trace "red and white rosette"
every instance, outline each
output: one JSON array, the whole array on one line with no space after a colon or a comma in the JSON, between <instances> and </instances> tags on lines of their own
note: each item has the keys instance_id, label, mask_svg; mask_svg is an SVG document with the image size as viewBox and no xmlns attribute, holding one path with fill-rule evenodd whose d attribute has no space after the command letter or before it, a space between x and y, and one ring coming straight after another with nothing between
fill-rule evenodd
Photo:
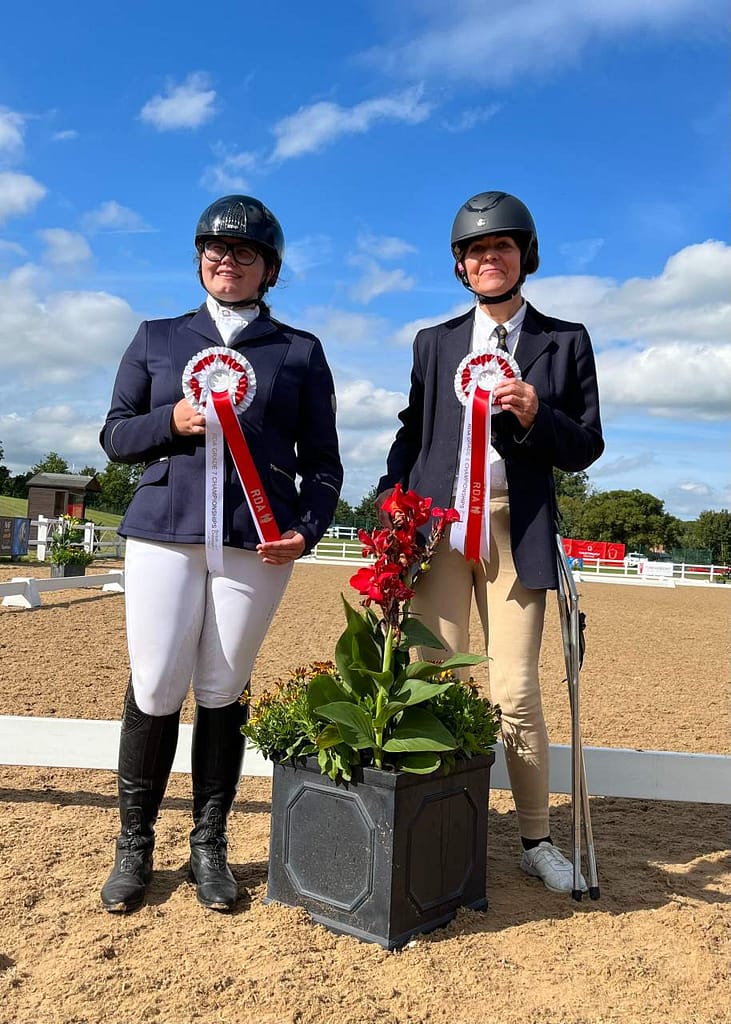
<instances>
[{"instance_id":1,"label":"red and white rosette","mask_svg":"<svg viewBox=\"0 0 731 1024\"><path fill-rule=\"evenodd\" d=\"M494 388L505 380L520 379L521 375L517 362L507 352L491 347L481 347L468 354L458 367L454 383L457 398L465 407L461 452L455 501L455 507L461 519L451 526L449 546L464 553L466 559L476 561L489 558L490 461L491 414L494 405L497 414L500 410L493 397Z\"/></svg>"},{"instance_id":2,"label":"red and white rosette","mask_svg":"<svg viewBox=\"0 0 731 1024\"><path fill-rule=\"evenodd\" d=\"M261 542L279 540L280 533L236 414L250 407L256 393L256 377L252 366L244 356L230 348L220 346L206 348L190 359L183 372L182 385L185 397L194 408L206 416L206 557L210 572L223 573L223 556L222 533L224 480L224 440L228 445L258 534Z\"/></svg>"}]
</instances>

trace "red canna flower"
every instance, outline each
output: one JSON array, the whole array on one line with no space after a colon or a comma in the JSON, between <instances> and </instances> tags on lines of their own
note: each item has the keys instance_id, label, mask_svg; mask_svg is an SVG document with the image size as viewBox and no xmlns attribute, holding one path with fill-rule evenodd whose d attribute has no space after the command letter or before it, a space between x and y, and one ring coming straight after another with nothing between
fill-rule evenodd
<instances>
[{"instance_id":1,"label":"red canna flower","mask_svg":"<svg viewBox=\"0 0 731 1024\"><path fill-rule=\"evenodd\" d=\"M381 555L387 552L391 543L391 531L387 529L377 529L370 533L361 529L358 532L358 537L363 546L362 555L367 558L370 555Z\"/></svg>"},{"instance_id":2,"label":"red canna flower","mask_svg":"<svg viewBox=\"0 0 731 1024\"><path fill-rule=\"evenodd\" d=\"M452 508L444 509L437 507L432 509L432 516L438 520L443 520L446 525L460 520L460 516L456 509Z\"/></svg>"},{"instance_id":3,"label":"red canna flower","mask_svg":"<svg viewBox=\"0 0 731 1024\"><path fill-rule=\"evenodd\" d=\"M404 493L400 484L397 483L391 495L383 502L382 509L390 515L397 527L403 526L401 520L407 520L414 523L416 527L423 525L429 520L432 498L423 498L414 491L410 490Z\"/></svg>"}]
</instances>

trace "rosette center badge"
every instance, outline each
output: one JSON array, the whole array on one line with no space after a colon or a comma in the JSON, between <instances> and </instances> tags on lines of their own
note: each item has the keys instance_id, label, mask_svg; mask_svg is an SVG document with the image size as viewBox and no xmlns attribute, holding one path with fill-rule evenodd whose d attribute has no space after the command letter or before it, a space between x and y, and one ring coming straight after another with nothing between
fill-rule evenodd
<instances>
[{"instance_id":1,"label":"rosette center badge","mask_svg":"<svg viewBox=\"0 0 731 1024\"><path fill-rule=\"evenodd\" d=\"M521 371L515 359L507 352L493 348L486 347L477 349L467 355L459 365L455 376L454 385L457 398L463 405L467 404L472 393L478 389L492 393L497 385L506 380L521 378ZM499 411L498 405L495 411Z\"/></svg>"},{"instance_id":2,"label":"rosette center badge","mask_svg":"<svg viewBox=\"0 0 731 1024\"><path fill-rule=\"evenodd\" d=\"M188 361L183 373L182 384L184 394L189 403L199 412L203 412L212 393L227 392L234 406L243 411L251 405L256 392L256 376L253 368L245 357L229 348L221 346L204 349Z\"/></svg>"}]
</instances>

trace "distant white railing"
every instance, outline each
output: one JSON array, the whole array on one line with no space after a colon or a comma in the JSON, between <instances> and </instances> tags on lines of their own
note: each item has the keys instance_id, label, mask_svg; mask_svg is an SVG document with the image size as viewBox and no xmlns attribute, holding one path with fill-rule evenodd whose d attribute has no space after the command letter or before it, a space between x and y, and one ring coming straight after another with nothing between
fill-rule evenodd
<instances>
[{"instance_id":1,"label":"distant white railing","mask_svg":"<svg viewBox=\"0 0 731 1024\"><path fill-rule=\"evenodd\" d=\"M668 586L675 584L687 585L700 584L728 584L731 591L731 567L724 565L704 565L653 561L645 558L636 564L627 559L616 560L585 557L580 559L568 559L573 569L589 577L593 575L604 578L623 577L628 582L665 581ZM362 546L357 542L357 527L334 526L329 528L324 537L304 561L331 564L370 563L374 559L362 557ZM115 527L98 525L87 521L84 525L84 550L89 551L97 558L123 558L125 541L118 534ZM59 520L40 516L30 524L37 527L37 540L29 542L36 550L38 561L45 561L48 534Z\"/></svg>"},{"instance_id":2,"label":"distant white railing","mask_svg":"<svg viewBox=\"0 0 731 1024\"><path fill-rule=\"evenodd\" d=\"M83 525L84 534L83 543L83 549L98 558L111 557L122 558L124 553L124 539L118 535L116 527L99 525L87 520ZM45 561L49 534L58 523L59 519L46 517L39 515L37 519L31 521L31 526L36 526L36 539L29 542L29 547L35 547L36 558L40 561Z\"/></svg>"},{"instance_id":3,"label":"distant white railing","mask_svg":"<svg viewBox=\"0 0 731 1024\"><path fill-rule=\"evenodd\" d=\"M638 565L629 564L627 560L615 560L584 557L583 559L570 558L569 562L573 570L585 574L610 575L641 579L664 579L687 583L699 582L719 584L731 583L731 568L726 565L704 565L655 561L643 559Z\"/></svg>"}]
</instances>

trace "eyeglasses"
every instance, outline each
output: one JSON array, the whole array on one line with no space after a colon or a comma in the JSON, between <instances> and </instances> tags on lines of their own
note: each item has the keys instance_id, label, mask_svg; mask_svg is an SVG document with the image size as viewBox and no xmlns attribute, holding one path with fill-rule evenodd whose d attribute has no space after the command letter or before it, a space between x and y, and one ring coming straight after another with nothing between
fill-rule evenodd
<instances>
[{"instance_id":1,"label":"eyeglasses","mask_svg":"<svg viewBox=\"0 0 731 1024\"><path fill-rule=\"evenodd\" d=\"M252 265L259 254L257 250L251 246L244 243L235 243L231 244L217 240L205 240L202 245L202 251L208 260L215 262L221 262L229 252L237 264L244 266Z\"/></svg>"}]
</instances>

